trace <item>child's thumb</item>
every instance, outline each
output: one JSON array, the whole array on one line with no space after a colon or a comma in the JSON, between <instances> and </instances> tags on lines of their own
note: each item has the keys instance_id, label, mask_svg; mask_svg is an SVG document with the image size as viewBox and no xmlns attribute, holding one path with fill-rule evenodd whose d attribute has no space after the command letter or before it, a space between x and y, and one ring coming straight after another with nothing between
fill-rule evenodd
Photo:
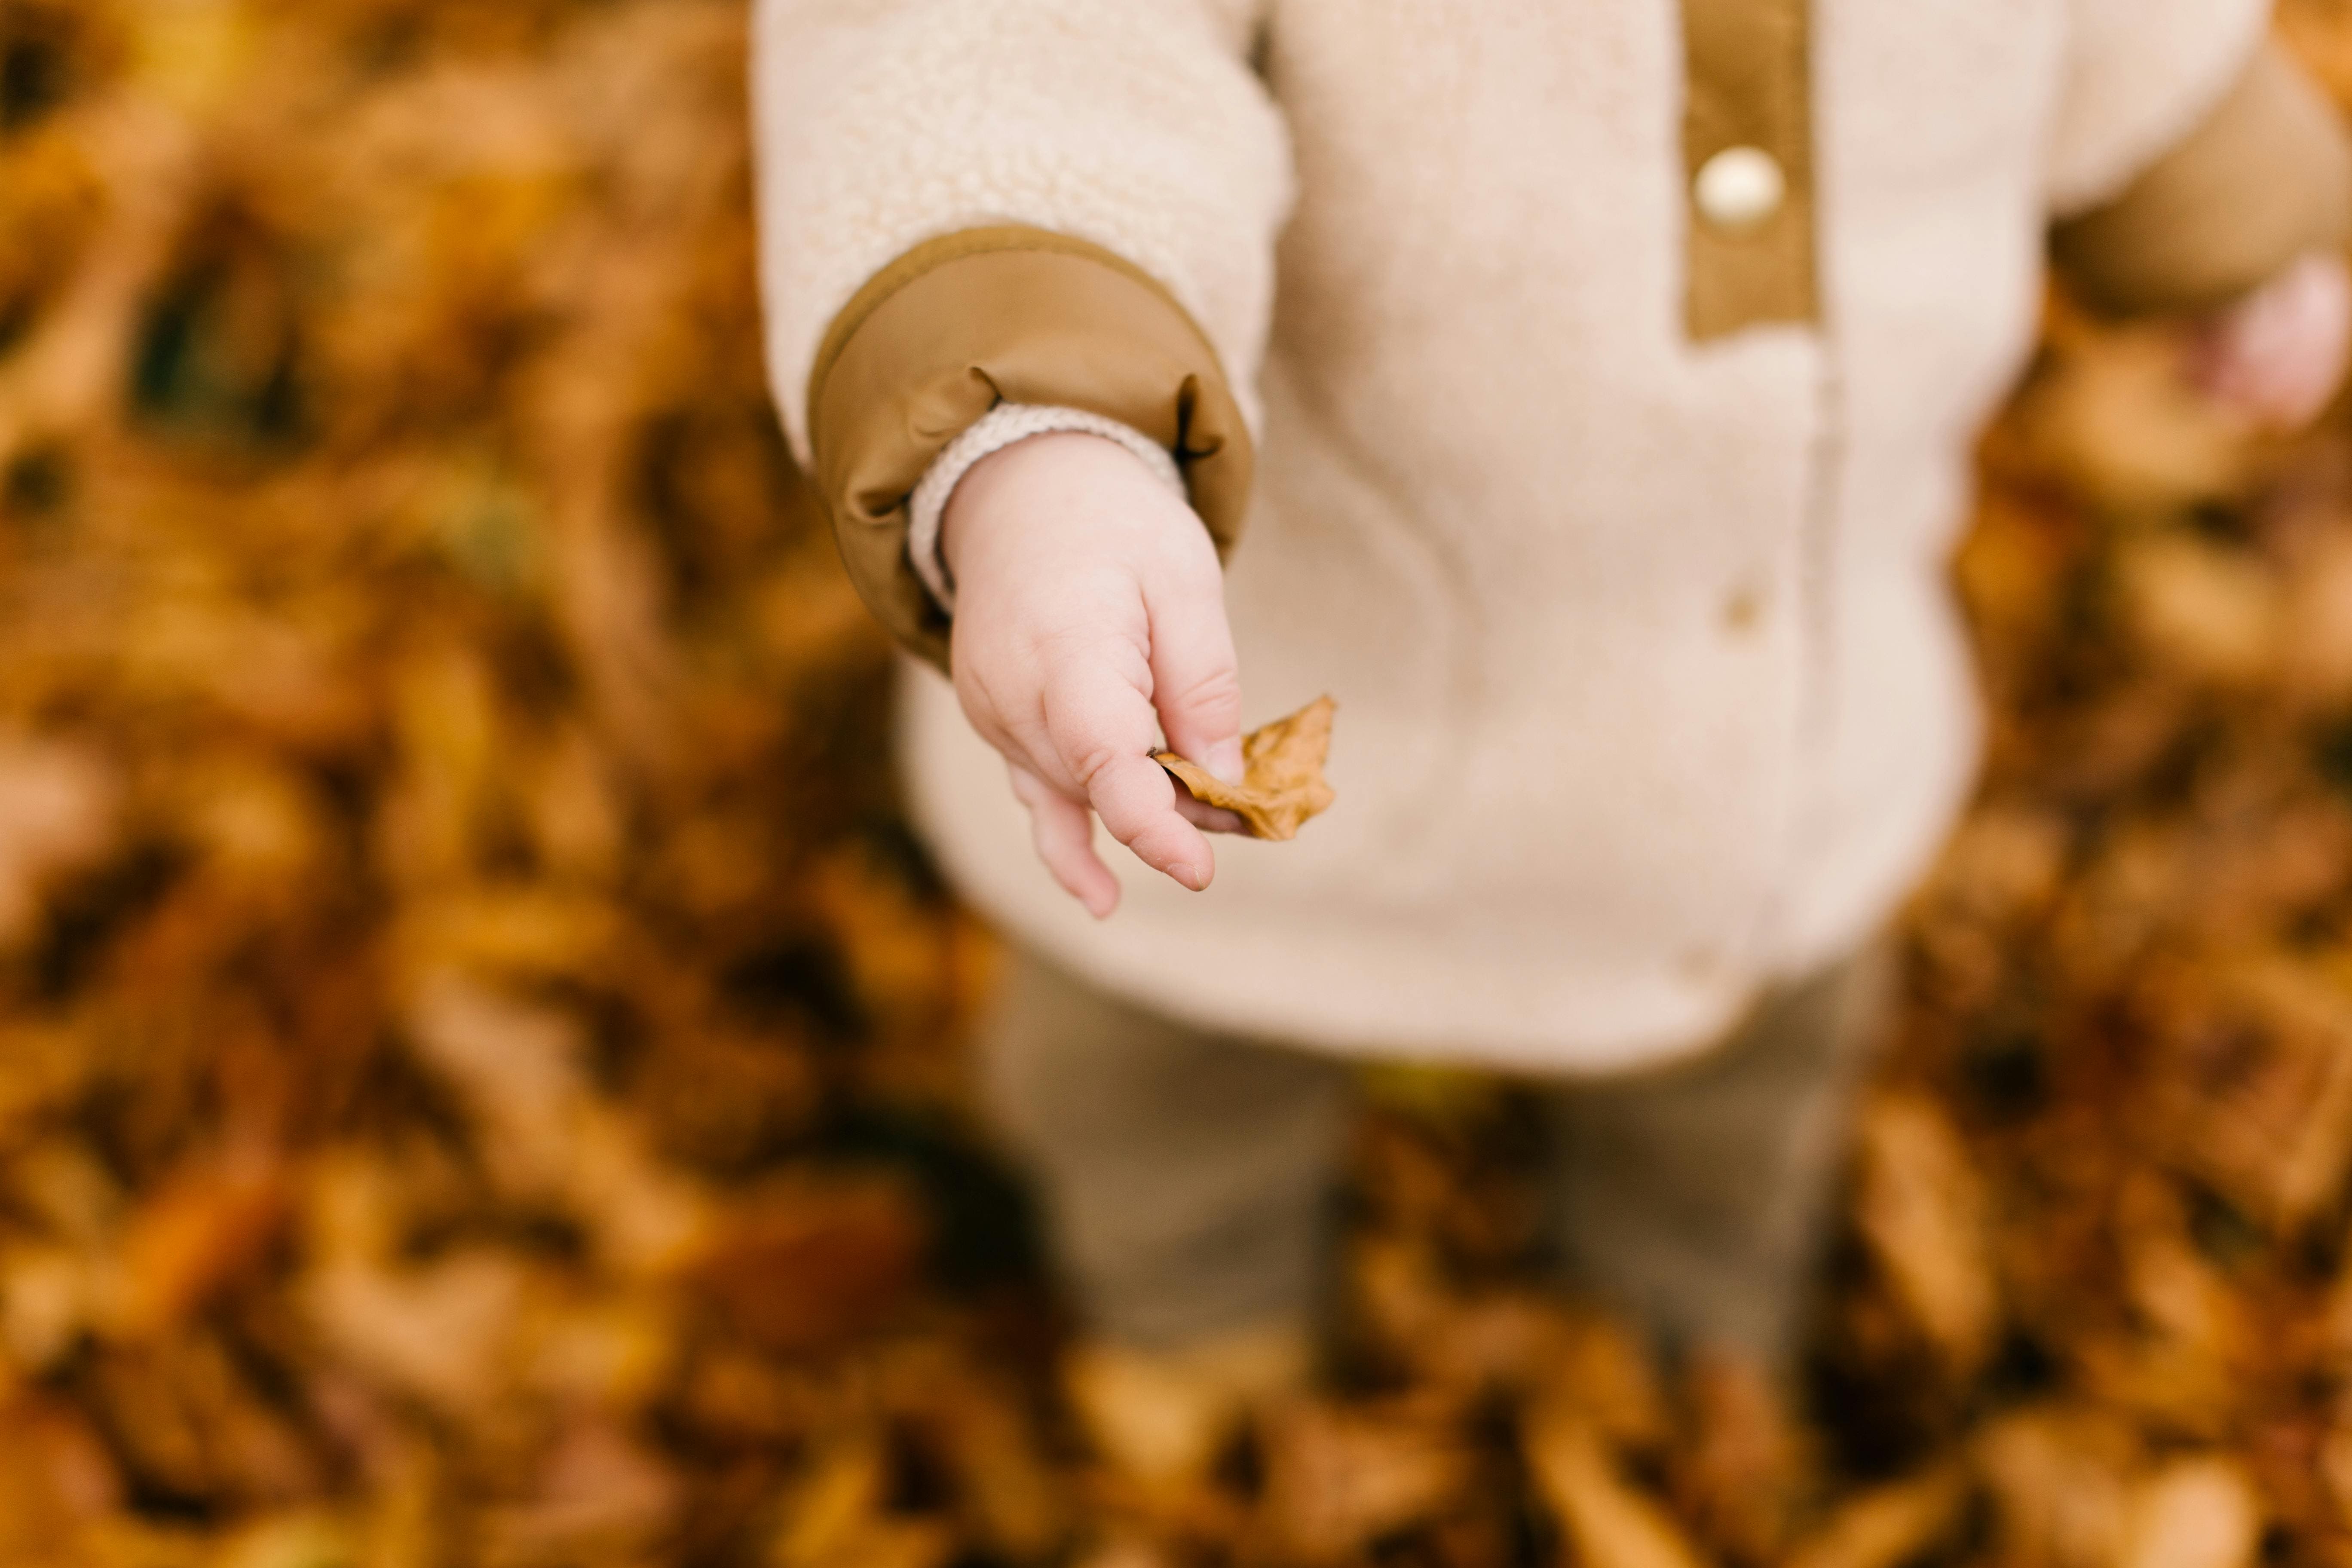
<instances>
[{"instance_id":1,"label":"child's thumb","mask_svg":"<svg viewBox=\"0 0 2352 1568\"><path fill-rule=\"evenodd\" d=\"M1243 773L1240 687L1230 634L1221 613L1172 636L1165 625L1156 626L1151 661L1155 707L1170 749L1229 782L1239 783Z\"/></svg>"}]
</instances>

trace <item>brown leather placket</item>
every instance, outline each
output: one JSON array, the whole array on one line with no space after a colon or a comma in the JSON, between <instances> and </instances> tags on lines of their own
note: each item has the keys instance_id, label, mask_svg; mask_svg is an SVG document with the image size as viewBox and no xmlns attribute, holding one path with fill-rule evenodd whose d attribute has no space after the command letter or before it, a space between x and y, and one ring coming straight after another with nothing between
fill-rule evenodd
<instances>
[{"instance_id":1,"label":"brown leather placket","mask_svg":"<svg viewBox=\"0 0 2352 1568\"><path fill-rule=\"evenodd\" d=\"M1685 186L1688 222L1686 328L1693 342L1703 342L1762 323L1815 321L1818 312L1808 0L1683 0L1685 47ZM1717 225L1700 211L1693 195L1700 171L1717 154L1738 146L1759 149L1779 163L1787 190L1779 210L1751 226L1734 229Z\"/></svg>"}]
</instances>

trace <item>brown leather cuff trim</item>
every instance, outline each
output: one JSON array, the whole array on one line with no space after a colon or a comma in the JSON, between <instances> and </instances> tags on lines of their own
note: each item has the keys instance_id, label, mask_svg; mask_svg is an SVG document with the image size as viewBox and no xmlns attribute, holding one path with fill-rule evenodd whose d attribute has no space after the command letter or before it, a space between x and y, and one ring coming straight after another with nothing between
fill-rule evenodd
<instances>
[{"instance_id":1,"label":"brown leather cuff trim","mask_svg":"<svg viewBox=\"0 0 2352 1568\"><path fill-rule=\"evenodd\" d=\"M1254 448L1211 344L1187 312L1150 275L1102 247L1047 230L1006 226L963 231L919 246L872 279L835 321L811 372L808 408L815 480L831 510L844 559L866 602L902 642L945 668L949 622L920 584L906 557L907 498L940 451L1002 401L1076 407L1126 423L1174 453L1192 502L1223 552L1237 537L1250 487Z\"/></svg>"},{"instance_id":2,"label":"brown leather cuff trim","mask_svg":"<svg viewBox=\"0 0 2352 1568\"><path fill-rule=\"evenodd\" d=\"M2279 45L2268 42L2206 121L2112 203L2057 226L2052 236L2053 257L2074 293L2095 310L2120 316L2201 311L2223 305L2263 283L2305 252L2340 246L2352 232L2352 150L2334 105Z\"/></svg>"}]
</instances>

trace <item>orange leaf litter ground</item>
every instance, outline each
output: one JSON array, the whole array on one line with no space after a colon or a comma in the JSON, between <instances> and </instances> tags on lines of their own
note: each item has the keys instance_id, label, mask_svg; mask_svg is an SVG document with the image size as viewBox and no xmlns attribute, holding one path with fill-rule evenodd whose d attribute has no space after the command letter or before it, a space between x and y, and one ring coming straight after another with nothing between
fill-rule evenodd
<instances>
[{"instance_id":1,"label":"orange leaf litter ground","mask_svg":"<svg viewBox=\"0 0 2352 1568\"><path fill-rule=\"evenodd\" d=\"M1605 1321L1528 1289L1527 1116L1496 1085L1401 1077L1364 1113L1353 1159L1343 1331L1328 1387L1241 1430L1213 1481L1140 1498L1090 1467L1052 1389L1066 1328L1021 1188L969 1115L960 1039L990 957L899 825L887 784L887 655L854 601L774 435L757 362L741 86L744 10L731 0L6 0L1 6L0 452L0 1563L310 1568L552 1564L972 1565L1090 1561L1115 1537L1193 1563L2231 1565L2352 1563L2352 436L2342 420L2287 450L2256 447L2179 394L2172 340L2095 330L2057 308L2042 363L1986 451L1987 499L1958 567L1992 700L1992 761L1978 804L1906 921L1908 1006L1861 1128L1801 1413L1727 1368L1656 1369ZM2342 94L2352 97L2352 22L2332 0L2298 0L2282 25Z\"/></svg>"}]
</instances>

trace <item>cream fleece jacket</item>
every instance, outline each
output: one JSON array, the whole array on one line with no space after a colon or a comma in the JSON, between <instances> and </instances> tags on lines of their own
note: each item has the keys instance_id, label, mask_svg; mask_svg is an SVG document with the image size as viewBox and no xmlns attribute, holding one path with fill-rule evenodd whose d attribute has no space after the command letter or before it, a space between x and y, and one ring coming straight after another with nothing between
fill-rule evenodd
<instances>
[{"instance_id":1,"label":"cream fleece jacket","mask_svg":"<svg viewBox=\"0 0 2352 1568\"><path fill-rule=\"evenodd\" d=\"M1814 0L1809 45L1819 318L1691 342L1682 307L1690 208L1682 139L1685 48L1672 0L761 0L755 61L769 355L788 434L805 461L811 363L835 316L870 277L926 238L1017 222L1092 241L1149 271L1200 323L1259 436L1257 493L1227 581L1249 713L1271 718L1328 689L1342 704L1330 772L1340 804L1293 844L1220 843L1220 877L1204 896L1131 874L1123 912L1097 926L1034 863L1022 811L936 675L910 670L900 728L914 811L956 884L1007 930L1094 982L1194 1020L1344 1051L1446 1057L1563 1073L1648 1063L1707 1043L1767 984L1830 963L1881 924L1931 856L1971 785L1979 742L1967 650L1944 573L1965 510L1972 438L2032 346L2047 223L2111 197L2193 127L2241 71L2264 28L2260 0Z\"/></svg>"}]
</instances>

